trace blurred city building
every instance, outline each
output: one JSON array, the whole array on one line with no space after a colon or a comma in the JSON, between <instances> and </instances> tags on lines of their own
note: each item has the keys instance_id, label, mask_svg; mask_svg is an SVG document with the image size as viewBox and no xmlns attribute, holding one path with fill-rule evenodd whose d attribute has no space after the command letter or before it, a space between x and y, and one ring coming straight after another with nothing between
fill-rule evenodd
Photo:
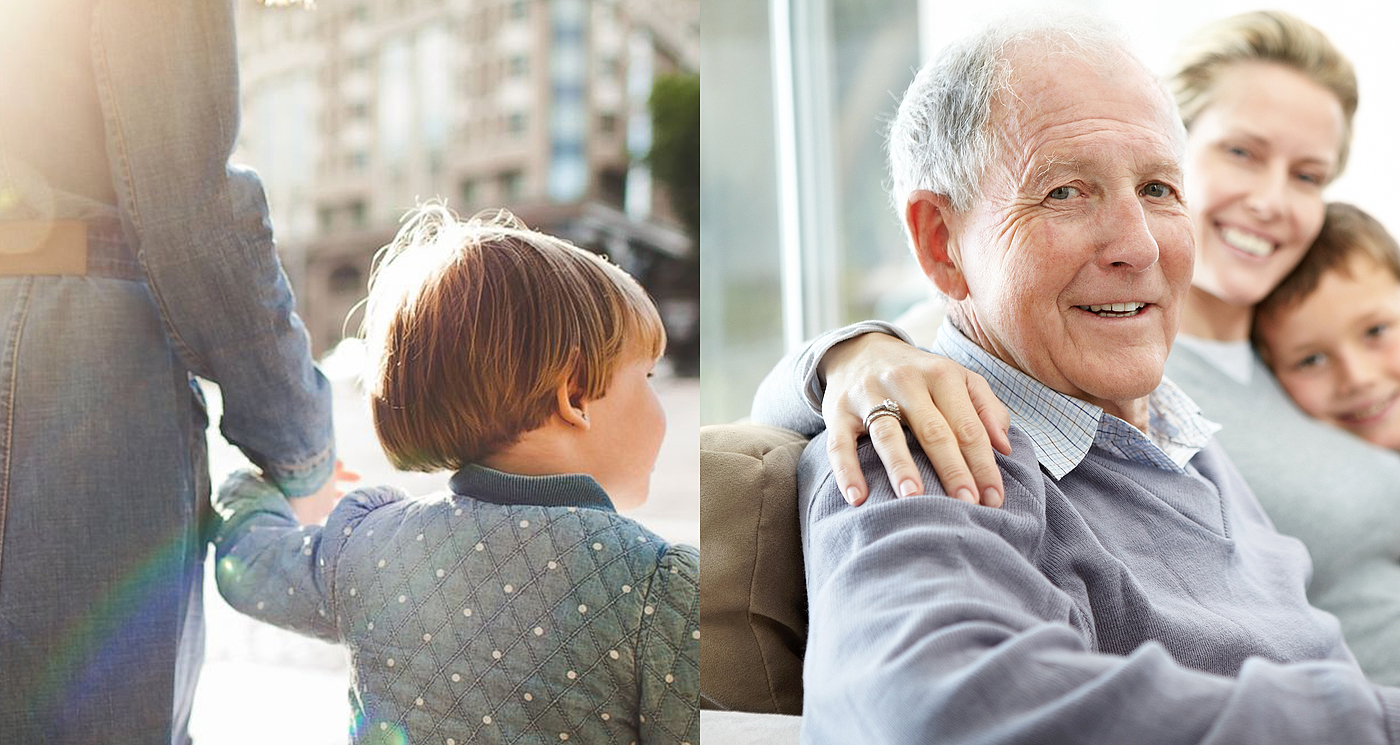
<instances>
[{"instance_id":1,"label":"blurred city building","mask_svg":"<svg viewBox=\"0 0 1400 745\"><path fill-rule=\"evenodd\" d=\"M349 310L363 297L372 256L394 236L403 213L417 201L440 196L463 217L488 208L507 207L530 225L612 258L645 284L662 309L675 350L695 349L696 360L676 359L679 367L698 371L699 293L697 249L680 211L644 160L654 141L648 101L655 81L665 75L698 71L700 0L370 0L321 2L312 9L269 9L247 0L240 5L239 35L245 117L235 161L252 164L264 179L281 251L317 356L339 342ZM354 334L358 318L344 331Z\"/></svg>"}]
</instances>

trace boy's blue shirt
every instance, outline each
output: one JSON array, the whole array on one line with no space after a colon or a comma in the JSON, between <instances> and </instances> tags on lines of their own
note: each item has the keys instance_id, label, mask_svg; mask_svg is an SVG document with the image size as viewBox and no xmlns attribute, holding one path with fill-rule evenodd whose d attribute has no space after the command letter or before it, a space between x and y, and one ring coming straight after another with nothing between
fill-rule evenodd
<instances>
[{"instance_id":1,"label":"boy's blue shirt","mask_svg":"<svg viewBox=\"0 0 1400 745\"><path fill-rule=\"evenodd\" d=\"M582 475L523 477L472 465L452 476L450 492L414 499L386 486L352 492L335 508L325 526L299 527L278 490L249 473L236 474L221 488L216 504L223 520L216 539L219 590L235 608L267 622L348 646L354 670L350 694L358 742L395 729L415 741L498 742L699 742L698 552L692 547L670 545L635 522L619 515L597 481Z\"/></svg>"}]
</instances>

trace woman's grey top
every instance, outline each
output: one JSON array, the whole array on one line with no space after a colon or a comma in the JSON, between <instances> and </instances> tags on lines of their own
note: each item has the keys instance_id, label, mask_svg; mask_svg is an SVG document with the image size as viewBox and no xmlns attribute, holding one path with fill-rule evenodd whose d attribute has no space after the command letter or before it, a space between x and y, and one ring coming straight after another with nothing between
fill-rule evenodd
<instances>
[{"instance_id":1,"label":"woman's grey top","mask_svg":"<svg viewBox=\"0 0 1400 745\"><path fill-rule=\"evenodd\" d=\"M1216 436L1280 532L1300 538L1311 552L1314 571L1308 594L1314 604L1338 616L1345 636L1361 667L1374 682L1400 686L1400 456L1309 417L1294 405L1262 362L1257 360L1248 385L1241 385L1193 349L1178 343L1168 359L1167 374L1197 402L1208 416L1224 426Z\"/></svg>"}]
</instances>

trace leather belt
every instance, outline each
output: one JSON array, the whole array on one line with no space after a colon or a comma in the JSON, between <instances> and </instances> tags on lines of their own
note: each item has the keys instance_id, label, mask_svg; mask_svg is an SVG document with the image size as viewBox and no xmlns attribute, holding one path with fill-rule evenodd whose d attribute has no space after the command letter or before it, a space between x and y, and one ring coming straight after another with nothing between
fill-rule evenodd
<instances>
[{"instance_id":1,"label":"leather belt","mask_svg":"<svg viewBox=\"0 0 1400 745\"><path fill-rule=\"evenodd\" d=\"M134 251L126 240L119 220L0 221L0 276L93 276L132 280L144 280L144 274Z\"/></svg>"}]
</instances>

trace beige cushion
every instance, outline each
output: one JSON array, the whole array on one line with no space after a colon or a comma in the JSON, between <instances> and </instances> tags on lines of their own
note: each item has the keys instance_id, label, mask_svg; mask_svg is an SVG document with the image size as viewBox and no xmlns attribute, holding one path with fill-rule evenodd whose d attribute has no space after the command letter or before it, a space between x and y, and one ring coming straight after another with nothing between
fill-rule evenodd
<instances>
[{"instance_id":1,"label":"beige cushion","mask_svg":"<svg viewBox=\"0 0 1400 745\"><path fill-rule=\"evenodd\" d=\"M806 637L806 600L796 493L797 463L807 440L788 430L752 425L720 425L701 428L701 532L702 548L701 659L703 707L791 715L801 714L802 658Z\"/></svg>"}]
</instances>

